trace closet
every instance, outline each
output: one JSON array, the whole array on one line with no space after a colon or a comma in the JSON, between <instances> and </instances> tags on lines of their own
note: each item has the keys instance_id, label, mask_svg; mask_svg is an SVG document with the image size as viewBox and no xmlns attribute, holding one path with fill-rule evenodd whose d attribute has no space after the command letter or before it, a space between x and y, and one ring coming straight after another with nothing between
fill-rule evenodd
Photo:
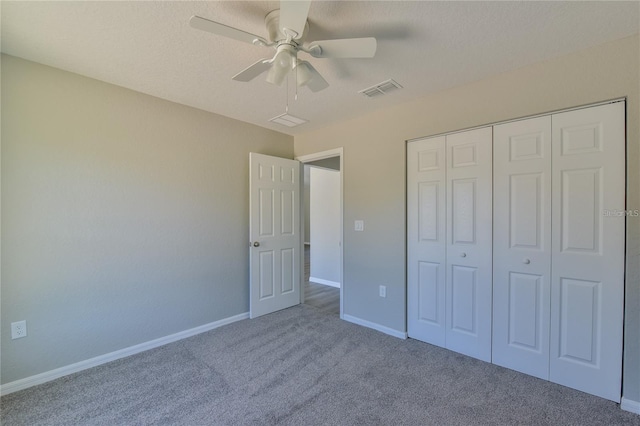
<instances>
[{"instance_id":1,"label":"closet","mask_svg":"<svg viewBox=\"0 0 640 426\"><path fill-rule=\"evenodd\" d=\"M493 336L492 355L494 363L614 400L619 400L622 354L624 258L624 217L607 216L607 212L625 212L625 142L624 103L621 102L494 126L494 222L503 224L494 230Z\"/></svg>"},{"instance_id":2,"label":"closet","mask_svg":"<svg viewBox=\"0 0 640 426\"><path fill-rule=\"evenodd\" d=\"M480 129L411 142L407 146L408 236L408 312L409 336L487 361L491 360L491 304L492 262L491 258L492 224L491 210L492 190L492 129L488 127Z\"/></svg>"},{"instance_id":3,"label":"closet","mask_svg":"<svg viewBox=\"0 0 640 426\"><path fill-rule=\"evenodd\" d=\"M482 129L413 141L407 144L407 226L408 332L409 336L528 374L619 402L622 366L625 204L625 102L607 104L505 123ZM473 140L483 133L490 139L482 148L467 152L465 161L453 151L466 146L458 138L476 133ZM483 153L492 151L493 160L482 166L492 174L488 190L483 184L484 174L470 170L483 164ZM476 337L459 346L458 334ZM484 256L481 260L472 248L478 247ZM458 174L468 166L468 174ZM459 203L456 196L468 201ZM473 258L476 264L464 262Z\"/></svg>"}]
</instances>

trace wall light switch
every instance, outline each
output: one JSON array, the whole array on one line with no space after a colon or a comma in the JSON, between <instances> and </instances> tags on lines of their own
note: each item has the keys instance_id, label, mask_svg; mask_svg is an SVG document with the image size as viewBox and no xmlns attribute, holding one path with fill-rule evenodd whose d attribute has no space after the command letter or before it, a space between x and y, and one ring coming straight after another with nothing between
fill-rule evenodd
<instances>
[{"instance_id":1,"label":"wall light switch","mask_svg":"<svg viewBox=\"0 0 640 426\"><path fill-rule=\"evenodd\" d=\"M379 288L379 296L385 298L386 298L386 286L382 285L380 285Z\"/></svg>"},{"instance_id":2,"label":"wall light switch","mask_svg":"<svg viewBox=\"0 0 640 426\"><path fill-rule=\"evenodd\" d=\"M355 220L355 231L364 231L364 221L362 220Z\"/></svg>"}]
</instances>

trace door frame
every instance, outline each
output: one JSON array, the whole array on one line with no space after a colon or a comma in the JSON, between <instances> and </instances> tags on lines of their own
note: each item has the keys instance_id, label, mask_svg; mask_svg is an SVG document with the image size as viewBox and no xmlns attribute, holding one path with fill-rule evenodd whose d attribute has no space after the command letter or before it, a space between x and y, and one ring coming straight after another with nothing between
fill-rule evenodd
<instances>
[{"instance_id":1,"label":"door frame","mask_svg":"<svg viewBox=\"0 0 640 426\"><path fill-rule=\"evenodd\" d=\"M340 272L340 318L343 319L344 313L343 305L344 301L344 288L345 284L344 275L344 204L343 196L344 190L344 160L343 147L333 149L314 153L295 157L295 160L299 161L302 165L300 173L302 178L304 174L304 164L338 156L340 160L340 182L339 186L340 196L340 262L339 268ZM305 221L305 217L304 196L300 196L300 229L301 235L304 235ZM305 295L304 286L304 256L300 256L301 268L301 280L300 303L304 302ZM300 253L304 253L304 238L301 238L301 242ZM304 186L301 185L303 195L304 193Z\"/></svg>"}]
</instances>

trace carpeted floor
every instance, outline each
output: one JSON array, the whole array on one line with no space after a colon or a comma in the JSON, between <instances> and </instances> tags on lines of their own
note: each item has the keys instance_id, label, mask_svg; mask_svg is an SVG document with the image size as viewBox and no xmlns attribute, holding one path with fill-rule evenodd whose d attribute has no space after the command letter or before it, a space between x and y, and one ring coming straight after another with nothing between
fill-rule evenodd
<instances>
[{"instance_id":1,"label":"carpeted floor","mask_svg":"<svg viewBox=\"0 0 640 426\"><path fill-rule=\"evenodd\" d=\"M300 425L640 425L640 416L623 411L614 403L414 340L401 340L339 319L339 290L307 285L307 299L305 304L252 320L245 320L193 337L2 397L0 403L2 425Z\"/></svg>"},{"instance_id":2,"label":"carpeted floor","mask_svg":"<svg viewBox=\"0 0 640 426\"><path fill-rule=\"evenodd\" d=\"M614 403L413 340L402 340L340 320L337 316L309 305L301 305L253 320L245 320L196 336L3 397L1 403L3 425L131 425L161 424L172 425L501 425L640 425L640 416L623 411Z\"/></svg>"},{"instance_id":3,"label":"carpeted floor","mask_svg":"<svg viewBox=\"0 0 640 426\"><path fill-rule=\"evenodd\" d=\"M306 244L304 253L305 257L305 304L313 306L323 311L328 314L332 314L338 316L340 315L340 289L325 285L309 282L310 272L310 246Z\"/></svg>"}]
</instances>

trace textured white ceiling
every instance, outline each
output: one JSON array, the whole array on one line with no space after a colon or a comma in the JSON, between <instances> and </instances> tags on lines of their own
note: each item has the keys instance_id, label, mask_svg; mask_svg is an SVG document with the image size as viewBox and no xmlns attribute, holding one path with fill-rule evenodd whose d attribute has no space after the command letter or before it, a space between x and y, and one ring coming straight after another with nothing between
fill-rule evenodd
<instances>
[{"instance_id":1,"label":"textured white ceiling","mask_svg":"<svg viewBox=\"0 0 640 426\"><path fill-rule=\"evenodd\" d=\"M220 1L198 2L133 1L63 2L1 1L1 46L5 53L84 75L158 97L291 134L303 132L373 110L411 100L440 90L635 34L639 31L639 2L479 2L377 1L315 1L311 6L309 16L310 30L307 40L375 36L378 40L378 50L374 59L309 59L331 86L318 94L301 87L295 102L293 83L289 87L289 113L311 121L293 130L267 121L284 112L287 96L286 87L271 86L260 77L248 83L232 81L231 77L260 58L272 57L272 49L245 44L191 28L188 22L191 15L197 15L267 37L263 16L280 5L277 1ZM405 88L385 96L369 99L357 92L389 78L397 80Z\"/></svg>"}]
</instances>

